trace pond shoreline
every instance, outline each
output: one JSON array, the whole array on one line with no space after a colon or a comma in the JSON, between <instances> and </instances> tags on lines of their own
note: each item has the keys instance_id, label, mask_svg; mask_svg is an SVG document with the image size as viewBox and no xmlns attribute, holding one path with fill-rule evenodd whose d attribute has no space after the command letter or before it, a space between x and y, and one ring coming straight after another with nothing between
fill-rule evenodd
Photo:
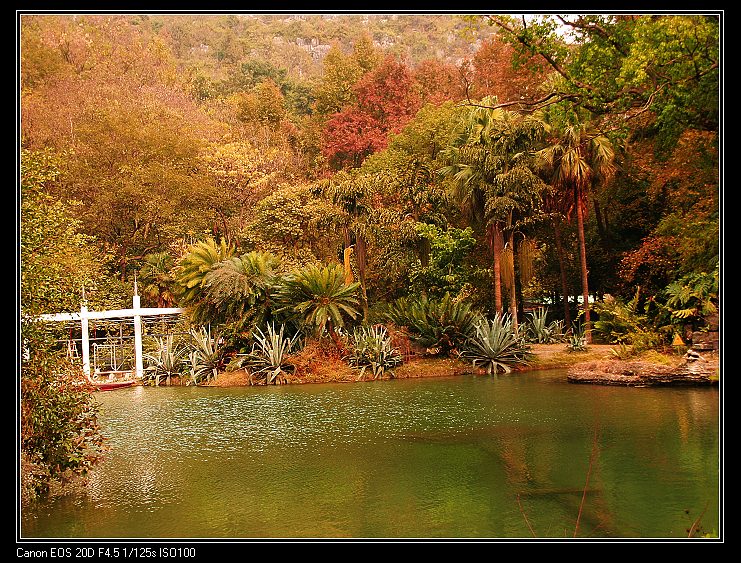
<instances>
[{"instance_id":1,"label":"pond shoreline","mask_svg":"<svg viewBox=\"0 0 741 563\"><path fill-rule=\"evenodd\" d=\"M563 344L537 344L532 346L533 360L529 365L516 367L512 373L552 369L569 369L570 374L582 374L581 378L569 378L570 382L581 383L647 386L647 379L639 380L636 369L655 374L665 374L680 367L685 359L679 353L665 354L651 353L629 360L620 360L613 353L614 345L592 344L584 351L571 351ZM343 383L371 381L372 377L359 378L359 373L337 356L325 356L317 357L311 355L298 360L295 373L287 377L287 384ZM457 359L426 356L416 356L409 359L401 366L394 370L394 375L386 374L378 380L447 377L469 374L485 374L484 370L479 370ZM215 380L203 386L216 387L250 386L249 375L244 369L221 372ZM712 383L705 378L697 381L687 380L679 383L703 385ZM718 365L717 354L705 354L705 359ZM633 380L617 378L613 375L621 373L635 376ZM606 377L599 374L611 374Z\"/></svg>"}]
</instances>

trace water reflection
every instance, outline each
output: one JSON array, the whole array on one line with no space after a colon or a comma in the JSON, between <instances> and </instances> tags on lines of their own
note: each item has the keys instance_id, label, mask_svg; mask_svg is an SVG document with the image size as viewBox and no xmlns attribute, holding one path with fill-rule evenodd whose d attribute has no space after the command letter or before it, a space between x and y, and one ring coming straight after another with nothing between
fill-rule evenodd
<instances>
[{"instance_id":1,"label":"water reflection","mask_svg":"<svg viewBox=\"0 0 741 563\"><path fill-rule=\"evenodd\" d=\"M715 389L628 389L568 385L562 372L544 372L507 377L445 379L236 389L170 388L130 389L102 395L102 422L112 450L92 476L82 496L59 500L23 516L23 535L34 537L528 537L571 537L577 525L581 537L680 537L686 534L688 508L695 516L708 504L702 523L708 531L718 527L718 395Z\"/></svg>"}]
</instances>

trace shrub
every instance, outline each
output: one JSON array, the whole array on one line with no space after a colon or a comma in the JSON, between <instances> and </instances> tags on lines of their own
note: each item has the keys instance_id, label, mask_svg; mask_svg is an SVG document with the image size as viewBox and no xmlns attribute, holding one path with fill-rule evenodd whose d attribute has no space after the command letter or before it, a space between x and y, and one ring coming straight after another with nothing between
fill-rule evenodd
<instances>
[{"instance_id":1,"label":"shrub","mask_svg":"<svg viewBox=\"0 0 741 563\"><path fill-rule=\"evenodd\" d=\"M68 475L84 475L101 456L103 449L103 440L97 419L98 409L81 370L71 364L58 354L37 348L23 364L21 383L21 449L24 454L24 498L31 498L46 494L52 481L62 479Z\"/></svg>"},{"instance_id":2,"label":"shrub","mask_svg":"<svg viewBox=\"0 0 741 563\"><path fill-rule=\"evenodd\" d=\"M628 335L642 331L647 322L646 317L638 313L638 305L640 294L640 287L631 301L626 303L610 295L606 295L603 301L595 303L593 308L600 318L594 324L594 331L602 335L609 342L613 343L628 342Z\"/></svg>"},{"instance_id":3,"label":"shrub","mask_svg":"<svg viewBox=\"0 0 741 563\"><path fill-rule=\"evenodd\" d=\"M631 352L636 353L649 349L662 347L664 343L664 337L652 327L647 315L639 313L638 304L640 296L640 287L631 301L627 303L608 295L603 301L595 304L594 308L600 317L594 324L594 330L601 335L609 342L619 344L632 345ZM621 354L627 353L627 349L621 349Z\"/></svg>"},{"instance_id":4,"label":"shrub","mask_svg":"<svg viewBox=\"0 0 741 563\"><path fill-rule=\"evenodd\" d=\"M463 346L468 338L474 333L476 324L482 316L467 302L454 300L447 293L441 300L429 299L425 297L409 298L401 298L388 305L382 314L384 318L398 327L405 329L412 340L435 354L455 355Z\"/></svg>"}]
</instances>

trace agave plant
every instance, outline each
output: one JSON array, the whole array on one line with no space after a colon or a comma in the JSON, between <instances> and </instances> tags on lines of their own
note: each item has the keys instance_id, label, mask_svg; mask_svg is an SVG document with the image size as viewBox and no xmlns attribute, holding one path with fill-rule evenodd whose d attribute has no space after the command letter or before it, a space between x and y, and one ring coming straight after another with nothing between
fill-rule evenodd
<instances>
[{"instance_id":1,"label":"agave plant","mask_svg":"<svg viewBox=\"0 0 741 563\"><path fill-rule=\"evenodd\" d=\"M249 380L252 385L254 376L265 374L266 384L281 384L286 382L285 374L294 372L295 367L287 361L290 354L295 351L298 346L300 333L296 333L292 338L284 334L284 326L281 325L280 330L276 331L275 326L270 324L264 334L259 328L255 329L254 337L255 342L250 353L241 360L241 365L246 365L250 370Z\"/></svg>"},{"instance_id":2,"label":"agave plant","mask_svg":"<svg viewBox=\"0 0 741 563\"><path fill-rule=\"evenodd\" d=\"M443 298L439 300L422 297L410 299L406 298L401 298L388 305L383 313L384 318L399 327L405 328L410 338L422 346L439 354L453 354L462 347L468 338L474 333L476 324L481 318L480 314L472 308L471 303L453 300L447 293Z\"/></svg>"},{"instance_id":3,"label":"agave plant","mask_svg":"<svg viewBox=\"0 0 741 563\"><path fill-rule=\"evenodd\" d=\"M371 369L374 381L388 371L391 376L395 377L394 368L402 364L402 358L399 350L393 347L390 336L384 326L363 326L355 329L352 338L352 345L348 358L348 363L353 367L359 370L358 380L365 379L366 370Z\"/></svg>"},{"instance_id":4,"label":"agave plant","mask_svg":"<svg viewBox=\"0 0 741 563\"><path fill-rule=\"evenodd\" d=\"M529 314L526 330L527 337L532 341L541 344L548 344L562 341L563 337L563 321L553 321L549 324L547 321L548 308L540 307L537 310Z\"/></svg>"},{"instance_id":5,"label":"agave plant","mask_svg":"<svg viewBox=\"0 0 741 563\"><path fill-rule=\"evenodd\" d=\"M574 323L570 333L567 337L567 350L572 351L586 351L588 347L585 325L579 323Z\"/></svg>"},{"instance_id":6,"label":"agave plant","mask_svg":"<svg viewBox=\"0 0 741 563\"><path fill-rule=\"evenodd\" d=\"M521 338L514 334L512 320L508 313L504 315L495 315L493 320L482 319L476 324L475 333L467 341L461 357L471 361L475 367L485 368L488 374L501 372L510 373L514 365L528 365L532 355L528 344Z\"/></svg>"},{"instance_id":7,"label":"agave plant","mask_svg":"<svg viewBox=\"0 0 741 563\"><path fill-rule=\"evenodd\" d=\"M145 371L154 382L155 386L159 386L160 382L164 378L168 386L172 377L181 375L185 366L185 358L187 351L186 347L175 344L173 335L168 335L163 338L156 338L157 346L157 350L153 353L149 353L144 355L149 364Z\"/></svg>"},{"instance_id":8,"label":"agave plant","mask_svg":"<svg viewBox=\"0 0 741 563\"><path fill-rule=\"evenodd\" d=\"M216 378L220 369L224 366L225 352L221 345L218 335L212 336L207 330L202 328L190 330L193 343L189 356L191 371L191 379L194 384L198 384L206 381L207 383Z\"/></svg>"}]
</instances>

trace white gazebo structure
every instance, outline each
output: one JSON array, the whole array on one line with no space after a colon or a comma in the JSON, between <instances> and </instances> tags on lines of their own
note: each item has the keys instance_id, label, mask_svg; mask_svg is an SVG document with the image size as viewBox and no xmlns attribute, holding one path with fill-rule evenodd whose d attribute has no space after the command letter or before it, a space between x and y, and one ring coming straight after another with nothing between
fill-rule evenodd
<instances>
[{"instance_id":1,"label":"white gazebo structure","mask_svg":"<svg viewBox=\"0 0 741 563\"><path fill-rule=\"evenodd\" d=\"M81 350L83 371L87 377L91 377L90 344L90 321L102 319L114 320L127 319L133 319L134 331L134 343L135 365L134 375L138 378L142 378L144 373L143 360L142 331L143 317L157 317L161 318L165 316L180 315L186 311L180 308L140 308L140 298L137 291L137 285L135 280L134 287L133 306L129 309L125 309L98 311L89 311L83 294L83 301L79 312L50 314L41 315L38 320L50 322L71 321L79 321L81 325Z\"/></svg>"}]
</instances>

